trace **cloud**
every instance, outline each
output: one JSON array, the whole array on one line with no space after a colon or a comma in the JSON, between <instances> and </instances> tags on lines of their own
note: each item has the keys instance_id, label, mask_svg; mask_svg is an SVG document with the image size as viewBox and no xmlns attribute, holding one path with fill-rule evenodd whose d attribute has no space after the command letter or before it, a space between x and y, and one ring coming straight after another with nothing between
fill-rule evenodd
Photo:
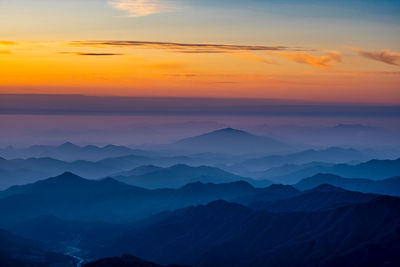
<instances>
[{"instance_id":1,"label":"cloud","mask_svg":"<svg viewBox=\"0 0 400 267\"><path fill-rule=\"evenodd\" d=\"M305 53L290 54L288 53L278 52L277 54L284 56L296 62L310 65L316 67L325 68L331 66L328 64L333 63L340 62L341 60L341 53L337 51L329 51L327 55L319 57L318 57Z\"/></svg>"},{"instance_id":2,"label":"cloud","mask_svg":"<svg viewBox=\"0 0 400 267\"><path fill-rule=\"evenodd\" d=\"M125 54L115 53L94 53L78 52L58 52L61 54L69 54L81 56L116 56L123 55Z\"/></svg>"},{"instance_id":3,"label":"cloud","mask_svg":"<svg viewBox=\"0 0 400 267\"><path fill-rule=\"evenodd\" d=\"M12 52L8 50L0 50L0 54L12 54Z\"/></svg>"},{"instance_id":4,"label":"cloud","mask_svg":"<svg viewBox=\"0 0 400 267\"><path fill-rule=\"evenodd\" d=\"M287 50L296 51L310 51L300 48L296 47L276 46L265 46L245 45L211 44L195 44L185 43L163 42L135 41L75 41L70 43L71 45L78 46L103 47L128 47L140 49L155 49L168 50L172 52L185 53L227 53L249 51L283 51Z\"/></svg>"},{"instance_id":5,"label":"cloud","mask_svg":"<svg viewBox=\"0 0 400 267\"><path fill-rule=\"evenodd\" d=\"M366 58L377 61L392 65L400 66L400 53L391 51L392 50L386 49L388 50L374 51L369 51L363 50L359 48L354 48L360 55Z\"/></svg>"},{"instance_id":6,"label":"cloud","mask_svg":"<svg viewBox=\"0 0 400 267\"><path fill-rule=\"evenodd\" d=\"M10 41L1 41L0 39L0 45L16 45L17 43L18 42Z\"/></svg>"},{"instance_id":7,"label":"cloud","mask_svg":"<svg viewBox=\"0 0 400 267\"><path fill-rule=\"evenodd\" d=\"M166 1L154 0L114 0L107 3L112 7L124 11L127 15L127 17L141 17L156 14L168 12L177 8L173 5L171 3L175 1L170 1L169 0L170 4L165 4Z\"/></svg>"}]
</instances>

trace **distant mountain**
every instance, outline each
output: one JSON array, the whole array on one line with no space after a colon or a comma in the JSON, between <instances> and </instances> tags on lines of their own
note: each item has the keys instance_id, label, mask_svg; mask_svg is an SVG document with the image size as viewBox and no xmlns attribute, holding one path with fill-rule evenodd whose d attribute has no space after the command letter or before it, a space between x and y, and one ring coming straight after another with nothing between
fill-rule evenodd
<instances>
[{"instance_id":1,"label":"distant mountain","mask_svg":"<svg viewBox=\"0 0 400 267\"><path fill-rule=\"evenodd\" d=\"M0 158L0 189L4 189L14 185L19 185L33 182L51 176L68 171L75 172L81 175L92 178L97 178L106 176L108 174L114 173L121 170L117 165L105 164L101 162L79 161L69 162L58 160L51 158L39 158L19 159L7 160L3 158Z\"/></svg>"},{"instance_id":2,"label":"distant mountain","mask_svg":"<svg viewBox=\"0 0 400 267\"><path fill-rule=\"evenodd\" d=\"M400 227L400 198L380 197L365 203L351 205L321 212L268 213L263 211L256 211L237 204L220 201L213 202L205 206L190 207L173 212L161 221L147 225L126 233L94 253L94 255L117 255L128 253L164 264L176 263L197 266L385 266L395 266L400 263Z\"/></svg>"},{"instance_id":3,"label":"distant mountain","mask_svg":"<svg viewBox=\"0 0 400 267\"><path fill-rule=\"evenodd\" d=\"M145 152L137 150L133 150L127 147L113 145L109 145L102 147L91 145L82 147L75 145L71 143L66 143L45 152L38 156L44 156L67 161L83 160L94 161L100 160L105 158L126 156L132 154L138 155L142 155L149 154Z\"/></svg>"},{"instance_id":4,"label":"distant mountain","mask_svg":"<svg viewBox=\"0 0 400 267\"><path fill-rule=\"evenodd\" d=\"M206 184L198 183L190 184L178 189L169 189L149 190L125 184L110 178L97 181L84 179L71 173L65 173L62 175L37 182L29 185L11 187L7 190L0 192L0 213L2 217L0 226L11 225L43 215L52 215L64 220L95 221L102 220L106 222L129 222L164 211L185 207L191 205L204 204L219 199L231 200L242 196L259 193L258 189L243 181L224 184Z\"/></svg>"},{"instance_id":5,"label":"distant mountain","mask_svg":"<svg viewBox=\"0 0 400 267\"><path fill-rule=\"evenodd\" d=\"M16 236L9 232L0 229L0 265L3 267L22 267L35 266L39 267L52 266L64 267L77 265L77 261L74 258L61 254L48 251L44 244L36 241L29 240Z\"/></svg>"},{"instance_id":6,"label":"distant mountain","mask_svg":"<svg viewBox=\"0 0 400 267\"><path fill-rule=\"evenodd\" d=\"M278 177L292 174L300 172L304 170L310 171L312 173L313 168L329 167L335 165L334 163L318 162L313 162L302 164L288 164L282 165L278 167L273 167L268 169L264 171L252 172L251 173L253 177L261 178L261 179L265 177Z\"/></svg>"},{"instance_id":7,"label":"distant mountain","mask_svg":"<svg viewBox=\"0 0 400 267\"><path fill-rule=\"evenodd\" d=\"M135 169L127 173L138 173L137 175L125 176L114 176L115 179L123 182L129 184L141 187L153 189L156 188L176 188L184 186L186 184L194 182L213 183L227 183L237 181L246 181L254 185L266 186L272 183L268 181L258 181L236 175L214 167L203 166L197 167L193 167L183 164L179 164L166 168L162 168L151 166L146 166Z\"/></svg>"},{"instance_id":8,"label":"distant mountain","mask_svg":"<svg viewBox=\"0 0 400 267\"><path fill-rule=\"evenodd\" d=\"M293 142L319 146L357 146L382 148L383 147L389 147L398 141L398 133L387 129L361 124L342 124L344 123L331 126L312 127L291 125L286 125L274 127L270 125L259 125L254 131L257 133L273 137L278 136L284 140L290 140Z\"/></svg>"},{"instance_id":9,"label":"distant mountain","mask_svg":"<svg viewBox=\"0 0 400 267\"><path fill-rule=\"evenodd\" d=\"M267 178L278 183L294 184L305 178L315 175L319 173L327 173L345 177L361 178L365 178L375 180L381 180L397 176L400 176L400 158L395 160L372 160L354 165L348 164L323 165L319 165L307 166L303 168L300 168L296 171L285 175L272 177Z\"/></svg>"},{"instance_id":10,"label":"distant mountain","mask_svg":"<svg viewBox=\"0 0 400 267\"><path fill-rule=\"evenodd\" d=\"M293 187L289 185L282 185L274 184L268 187L259 189L255 193L239 197L232 201L248 206L250 206L254 203L258 203L271 202L283 199L290 198L303 194Z\"/></svg>"},{"instance_id":11,"label":"distant mountain","mask_svg":"<svg viewBox=\"0 0 400 267\"><path fill-rule=\"evenodd\" d=\"M312 149L290 154L282 155L274 155L256 158L247 160L229 167L231 169L234 171L264 171L270 168L275 167L279 167L283 165L292 164L304 164L312 162L341 163L346 163L352 161L363 161L371 159L371 156L357 150L349 148L331 147L326 149L320 150L314 150ZM262 176L262 173L258 174ZM267 175L267 173L263 176Z\"/></svg>"},{"instance_id":12,"label":"distant mountain","mask_svg":"<svg viewBox=\"0 0 400 267\"><path fill-rule=\"evenodd\" d=\"M17 158L30 158L34 157L38 158L49 157L60 160L67 161L85 160L90 161L97 161L105 158L126 156L133 154L145 156L158 155L154 152L152 152L134 149L122 146L108 145L101 147L92 145L84 146L79 146L69 142L67 142L58 146L38 146L38 145L20 149L9 147L0 150L0 156L10 159Z\"/></svg>"},{"instance_id":13,"label":"distant mountain","mask_svg":"<svg viewBox=\"0 0 400 267\"><path fill-rule=\"evenodd\" d=\"M184 151L190 151L191 153L198 152L203 152L226 153L233 154L260 153L268 153L280 151L284 151L288 149L287 145L271 138L261 136L257 136L244 131L230 128L226 128L197 136L184 139L168 146L169 149Z\"/></svg>"},{"instance_id":14,"label":"distant mountain","mask_svg":"<svg viewBox=\"0 0 400 267\"><path fill-rule=\"evenodd\" d=\"M159 265L152 262L145 261L136 257L129 255L125 255L121 257L119 257L107 258L98 260L84 264L83 266L86 267L113 267L117 266L124 267L164 267L162 266L169 267L178 267L182 265Z\"/></svg>"},{"instance_id":15,"label":"distant mountain","mask_svg":"<svg viewBox=\"0 0 400 267\"><path fill-rule=\"evenodd\" d=\"M132 169L132 170L120 172L113 175L114 177L123 176L132 176L143 175L149 173L150 173L161 170L164 168L152 165L144 165Z\"/></svg>"},{"instance_id":16,"label":"distant mountain","mask_svg":"<svg viewBox=\"0 0 400 267\"><path fill-rule=\"evenodd\" d=\"M307 190L313 188L322 184L328 184L340 187L348 190L386 195L400 196L400 177L395 177L377 181L367 179L363 179L345 178L335 175L329 174L316 174L318 175L303 179L294 186L300 190Z\"/></svg>"},{"instance_id":17,"label":"distant mountain","mask_svg":"<svg viewBox=\"0 0 400 267\"><path fill-rule=\"evenodd\" d=\"M253 202L248 205L249 207L275 213L286 212L311 212L328 210L350 205L355 204L368 202L378 197L378 195L368 194L357 192L348 191L331 185L322 184L311 190L304 192L293 197L274 201L260 201L260 200Z\"/></svg>"},{"instance_id":18,"label":"distant mountain","mask_svg":"<svg viewBox=\"0 0 400 267\"><path fill-rule=\"evenodd\" d=\"M170 166L176 164L206 165L207 163L216 164L212 159L183 156L161 156L151 157L135 155L128 155L128 156L108 158L98 161L85 161L81 160L70 162L58 160L51 158L39 158L17 159L7 160L0 157L0 190L5 189L13 185L20 185L33 182L48 177L57 175L64 172L72 172L82 176L94 179L121 173L143 165L147 165Z\"/></svg>"}]
</instances>

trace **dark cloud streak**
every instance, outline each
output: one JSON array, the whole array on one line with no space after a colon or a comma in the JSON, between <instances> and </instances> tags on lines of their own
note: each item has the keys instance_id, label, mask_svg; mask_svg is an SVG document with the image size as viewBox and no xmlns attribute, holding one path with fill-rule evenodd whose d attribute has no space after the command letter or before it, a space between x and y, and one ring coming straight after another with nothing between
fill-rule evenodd
<instances>
[{"instance_id":1,"label":"dark cloud streak","mask_svg":"<svg viewBox=\"0 0 400 267\"><path fill-rule=\"evenodd\" d=\"M372 51L368 51L357 48L358 53L362 56L366 58L384 63L392 65L400 66L400 53L394 52L390 50Z\"/></svg>"},{"instance_id":2,"label":"dark cloud streak","mask_svg":"<svg viewBox=\"0 0 400 267\"><path fill-rule=\"evenodd\" d=\"M131 47L139 49L145 48L148 49L155 49L168 50L173 52L188 53L226 53L248 51L312 51L297 47L277 46L266 46L244 45L213 44L195 44L185 43L163 42L135 41L74 41L69 44L73 46L98 47Z\"/></svg>"},{"instance_id":3,"label":"dark cloud streak","mask_svg":"<svg viewBox=\"0 0 400 267\"><path fill-rule=\"evenodd\" d=\"M78 52L58 52L61 54L68 54L80 56L118 56L123 55L125 54L117 53L94 53Z\"/></svg>"}]
</instances>

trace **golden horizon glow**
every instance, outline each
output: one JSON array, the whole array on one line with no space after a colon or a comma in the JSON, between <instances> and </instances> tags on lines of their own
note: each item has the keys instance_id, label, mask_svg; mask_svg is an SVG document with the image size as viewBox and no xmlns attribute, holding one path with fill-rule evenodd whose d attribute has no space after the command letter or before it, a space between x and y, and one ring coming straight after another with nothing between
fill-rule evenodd
<instances>
[{"instance_id":1,"label":"golden horizon glow","mask_svg":"<svg viewBox=\"0 0 400 267\"><path fill-rule=\"evenodd\" d=\"M400 26L398 1L369 1L363 4L355 0L349 0L345 3L323 0L317 2L309 0L298 2L291 0L276 1L194 0L64 0L57 1L43 0L5 0L0 2L0 93L36 93L147 96L233 97L301 99L325 101L400 103Z\"/></svg>"},{"instance_id":2,"label":"golden horizon glow","mask_svg":"<svg viewBox=\"0 0 400 267\"><path fill-rule=\"evenodd\" d=\"M234 45L209 45L199 44L195 45L179 44L183 48L177 47L170 48L160 47L131 45L74 45L70 42L21 42L3 41L3 45L10 53L0 54L1 63L7 67L3 69L0 79L0 93L76 93L110 95L144 95L228 97L232 95L239 97L289 98L300 99L308 98L322 100L347 100L365 102L396 102L400 100L397 88L400 81L400 73L392 65L380 66L378 71L372 70L380 63L358 56L356 52L349 49L338 51L318 51L302 52L290 51L290 48L262 48ZM343 54L347 54L342 61Z\"/></svg>"}]
</instances>

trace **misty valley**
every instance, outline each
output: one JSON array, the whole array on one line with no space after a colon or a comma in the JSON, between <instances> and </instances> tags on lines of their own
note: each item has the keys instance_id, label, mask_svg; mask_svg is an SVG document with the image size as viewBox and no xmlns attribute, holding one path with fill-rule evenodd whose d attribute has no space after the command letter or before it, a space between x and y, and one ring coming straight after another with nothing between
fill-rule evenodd
<instances>
[{"instance_id":1,"label":"misty valley","mask_svg":"<svg viewBox=\"0 0 400 267\"><path fill-rule=\"evenodd\" d=\"M320 147L299 145L233 128L223 128L166 144L136 147L116 145L78 145L68 142L58 145L37 145L26 147L8 146L0 149L0 260L1 266L285 266L399 266L400 259L400 159L393 155L393 148L386 151L345 146Z\"/></svg>"}]
</instances>

